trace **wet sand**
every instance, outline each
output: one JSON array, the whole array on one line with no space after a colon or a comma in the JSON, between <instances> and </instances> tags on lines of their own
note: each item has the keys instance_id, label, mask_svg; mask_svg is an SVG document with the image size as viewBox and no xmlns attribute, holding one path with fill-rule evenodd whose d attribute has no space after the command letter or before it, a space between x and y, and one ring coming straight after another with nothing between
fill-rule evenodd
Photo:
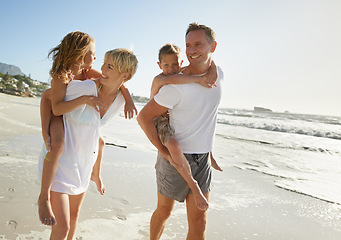
<instances>
[{"instance_id":1,"label":"wet sand","mask_svg":"<svg viewBox=\"0 0 341 240\"><path fill-rule=\"evenodd\" d=\"M238 240L245 239L278 240L306 240L328 240L341 238L340 206L281 189L272 184L272 177L256 172L242 170L234 167L229 161L229 156L222 154L226 146L217 145L215 154L218 162L222 165L224 172L214 172L213 187L208 215L207 240ZM103 197L98 193L94 183L90 184L81 212L75 240L118 239L149 239L149 220L156 205L156 190L154 165L156 158L156 152L137 125L136 120L125 120L121 116L113 120L114 124L105 129L104 136L107 142L127 147L105 146L102 170L102 177L108 191ZM40 131L39 106L39 99L23 98L0 94L0 239L49 239L50 227L43 226L38 219L36 203L40 187L37 177L37 160L43 143ZM185 204L177 203L165 229L162 239L185 239L187 230Z\"/></svg>"}]
</instances>

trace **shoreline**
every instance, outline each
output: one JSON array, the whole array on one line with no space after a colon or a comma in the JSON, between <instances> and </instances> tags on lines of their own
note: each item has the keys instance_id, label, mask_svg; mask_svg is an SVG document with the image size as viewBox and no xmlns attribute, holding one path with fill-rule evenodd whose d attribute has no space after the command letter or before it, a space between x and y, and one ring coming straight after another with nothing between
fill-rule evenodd
<instances>
[{"instance_id":1,"label":"shoreline","mask_svg":"<svg viewBox=\"0 0 341 240\"><path fill-rule=\"evenodd\" d=\"M208 211L207 240L239 240L243 239L262 240L322 240L341 239L341 224L339 220L340 205L326 202L301 194L280 188L274 184L276 178L259 172L237 168L232 160L233 156L223 154L226 147L218 144L215 153L216 159L223 169L222 173L213 171L213 187L210 196L210 207ZM125 146L124 148L106 145L103 158L102 177L107 190L103 197L97 192L95 184L91 182L83 204L75 237L79 240L114 239L138 239L145 240L149 239L149 221L157 203L155 174L156 150L148 141L134 119L127 120L119 116L106 128L104 136L107 142ZM36 203L41 185L37 178L37 161L43 143L40 130L39 99L22 98L0 94L0 201L0 239L48 239L50 230L39 222ZM185 203L176 203L172 215L167 223L162 239L185 239L187 231Z\"/></svg>"}]
</instances>

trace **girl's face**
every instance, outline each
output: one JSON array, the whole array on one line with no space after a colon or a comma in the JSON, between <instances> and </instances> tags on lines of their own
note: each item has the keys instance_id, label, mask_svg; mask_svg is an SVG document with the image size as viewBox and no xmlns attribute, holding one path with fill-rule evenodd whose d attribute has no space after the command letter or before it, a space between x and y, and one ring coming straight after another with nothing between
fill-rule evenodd
<instances>
[{"instance_id":1,"label":"girl's face","mask_svg":"<svg viewBox=\"0 0 341 240\"><path fill-rule=\"evenodd\" d=\"M93 66L94 62L96 58L95 53L95 45L93 42L89 47L89 49L84 58L84 61L82 67L84 69L91 69Z\"/></svg>"}]
</instances>

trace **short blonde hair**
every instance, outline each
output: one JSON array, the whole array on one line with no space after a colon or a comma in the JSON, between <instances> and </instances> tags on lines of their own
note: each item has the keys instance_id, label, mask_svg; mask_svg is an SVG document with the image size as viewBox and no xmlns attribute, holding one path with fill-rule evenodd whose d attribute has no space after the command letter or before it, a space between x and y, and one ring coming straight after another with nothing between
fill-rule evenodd
<instances>
[{"instance_id":1,"label":"short blonde hair","mask_svg":"<svg viewBox=\"0 0 341 240\"><path fill-rule=\"evenodd\" d=\"M128 73L131 75L125 80L127 81L132 78L134 74L135 74L137 69L138 63L137 57L133 54L133 52L127 49L123 48L120 48L112 50L106 52L105 57L106 58L110 57L112 61L113 65L113 67L121 73Z\"/></svg>"},{"instance_id":2,"label":"short blonde hair","mask_svg":"<svg viewBox=\"0 0 341 240\"><path fill-rule=\"evenodd\" d=\"M214 31L209 27L204 25L200 25L196 22L189 24L188 28L187 28L185 36L186 36L190 33L189 32L197 30L204 30L208 41L211 45L215 40L216 39Z\"/></svg>"},{"instance_id":3,"label":"short blonde hair","mask_svg":"<svg viewBox=\"0 0 341 240\"><path fill-rule=\"evenodd\" d=\"M174 54L177 55L178 59L181 59L182 55L181 57L181 51L179 47L173 44L168 44L170 43L166 44L162 47L161 48L159 51L158 58L159 58L159 62L161 62L164 55L170 54Z\"/></svg>"}]
</instances>

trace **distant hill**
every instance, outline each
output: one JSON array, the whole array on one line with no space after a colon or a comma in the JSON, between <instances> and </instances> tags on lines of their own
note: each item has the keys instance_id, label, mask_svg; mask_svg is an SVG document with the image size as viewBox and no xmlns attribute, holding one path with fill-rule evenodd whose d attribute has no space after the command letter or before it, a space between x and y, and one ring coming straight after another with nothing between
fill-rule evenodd
<instances>
[{"instance_id":1,"label":"distant hill","mask_svg":"<svg viewBox=\"0 0 341 240\"><path fill-rule=\"evenodd\" d=\"M0 73L4 74L8 73L10 75L19 75L24 76L25 74L21 72L20 68L16 66L12 65L9 65L4 63L0 63Z\"/></svg>"}]
</instances>

